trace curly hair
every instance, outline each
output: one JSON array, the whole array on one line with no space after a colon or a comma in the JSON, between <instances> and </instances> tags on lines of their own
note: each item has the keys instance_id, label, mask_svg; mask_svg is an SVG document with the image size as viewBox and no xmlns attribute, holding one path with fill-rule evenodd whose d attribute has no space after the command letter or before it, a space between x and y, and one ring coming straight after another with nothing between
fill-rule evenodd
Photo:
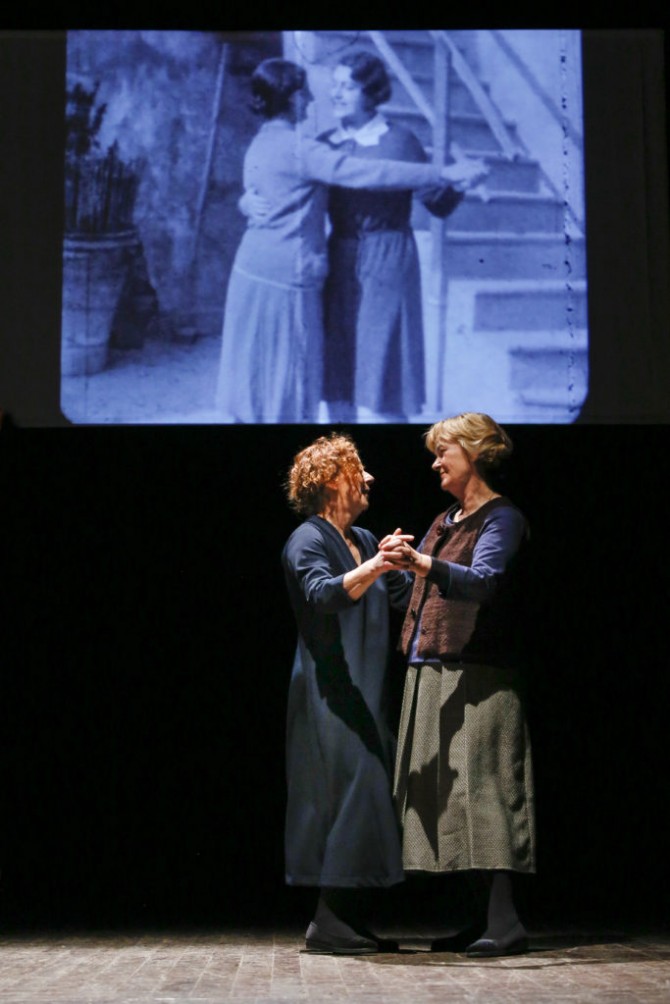
<instances>
[{"instance_id":1,"label":"curly hair","mask_svg":"<svg viewBox=\"0 0 670 1004\"><path fill-rule=\"evenodd\" d=\"M511 438L488 414L474 412L466 412L437 422L425 433L425 444L431 452L436 453L440 443L445 441L458 443L471 459L484 471L496 468L502 460L512 452L513 446Z\"/></svg>"},{"instance_id":2,"label":"curly hair","mask_svg":"<svg viewBox=\"0 0 670 1004\"><path fill-rule=\"evenodd\" d=\"M329 436L322 436L296 454L286 480L285 487L289 502L293 509L303 516L318 514L324 507L326 496L326 485L341 473L353 484L362 475L363 465L354 442L347 434L333 433Z\"/></svg>"}]
</instances>

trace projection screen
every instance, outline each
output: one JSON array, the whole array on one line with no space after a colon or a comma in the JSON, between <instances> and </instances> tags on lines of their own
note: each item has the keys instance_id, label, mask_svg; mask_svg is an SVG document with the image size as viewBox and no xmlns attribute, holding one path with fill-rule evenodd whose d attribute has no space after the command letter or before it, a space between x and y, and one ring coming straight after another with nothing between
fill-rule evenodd
<instances>
[{"instance_id":1,"label":"projection screen","mask_svg":"<svg viewBox=\"0 0 670 1004\"><path fill-rule=\"evenodd\" d=\"M581 37L578 30L437 30L248 32L81 30L67 32L60 378L60 411L72 424L365 422L426 423L463 410L487 411L504 423L572 423L579 417L590 383ZM278 91L295 85L275 76L289 65L304 73L304 109ZM274 87L272 109L257 96L262 88ZM471 180L440 176L465 165Z\"/></svg>"}]
</instances>

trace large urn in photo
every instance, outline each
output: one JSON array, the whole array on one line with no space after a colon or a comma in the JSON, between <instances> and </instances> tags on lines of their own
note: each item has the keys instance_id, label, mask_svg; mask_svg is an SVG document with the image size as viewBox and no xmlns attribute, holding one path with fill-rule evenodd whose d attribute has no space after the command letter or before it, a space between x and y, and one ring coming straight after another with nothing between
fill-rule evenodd
<instances>
[{"instance_id":1,"label":"large urn in photo","mask_svg":"<svg viewBox=\"0 0 670 1004\"><path fill-rule=\"evenodd\" d=\"M138 177L136 164L129 164L120 159L115 143L104 154L98 152L95 137L105 111L104 105L93 110L97 88L88 91L79 82L68 91L67 122L68 135L65 166L65 231L63 243L63 271L61 353L61 371L63 376L84 376L99 372L106 366L115 311L135 256L140 253L141 245L133 220L133 215Z\"/></svg>"},{"instance_id":2,"label":"large urn in photo","mask_svg":"<svg viewBox=\"0 0 670 1004\"><path fill-rule=\"evenodd\" d=\"M62 314L61 370L63 376L91 375L104 369L107 363L113 318L134 256L140 248L136 232L127 231L96 236L74 235L65 237L63 251L63 291Z\"/></svg>"}]
</instances>

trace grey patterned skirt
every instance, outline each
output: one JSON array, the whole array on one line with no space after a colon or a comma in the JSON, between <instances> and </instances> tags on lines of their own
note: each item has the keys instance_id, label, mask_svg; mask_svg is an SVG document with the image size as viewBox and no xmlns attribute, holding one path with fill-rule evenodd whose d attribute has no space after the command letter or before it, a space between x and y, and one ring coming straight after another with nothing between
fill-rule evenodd
<instances>
[{"instance_id":1,"label":"grey patterned skirt","mask_svg":"<svg viewBox=\"0 0 670 1004\"><path fill-rule=\"evenodd\" d=\"M394 795L403 831L403 864L405 871L443 872L472 869L497 869L524 872L536 871L533 775L529 734L514 672L485 665L450 663L408 666L400 724L394 786Z\"/></svg>"}]
</instances>

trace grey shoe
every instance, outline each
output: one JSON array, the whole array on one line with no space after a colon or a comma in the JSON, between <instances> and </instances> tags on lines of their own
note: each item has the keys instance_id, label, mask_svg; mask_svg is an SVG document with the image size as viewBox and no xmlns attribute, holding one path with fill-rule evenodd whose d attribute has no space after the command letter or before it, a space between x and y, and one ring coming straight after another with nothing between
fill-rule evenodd
<instances>
[{"instance_id":1,"label":"grey shoe","mask_svg":"<svg viewBox=\"0 0 670 1004\"><path fill-rule=\"evenodd\" d=\"M465 953L467 957L484 958L522 954L528 951L529 947L526 931L521 924L517 923L500 939L486 938L481 938L474 942L466 948Z\"/></svg>"}]
</instances>

